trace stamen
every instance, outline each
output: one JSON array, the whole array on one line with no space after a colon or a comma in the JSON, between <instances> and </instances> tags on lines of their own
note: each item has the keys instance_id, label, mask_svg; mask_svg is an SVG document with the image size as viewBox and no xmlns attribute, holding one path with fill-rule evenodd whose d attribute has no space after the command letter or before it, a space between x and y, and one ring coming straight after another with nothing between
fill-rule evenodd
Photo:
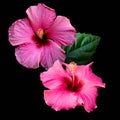
<instances>
[{"instance_id":1,"label":"stamen","mask_svg":"<svg viewBox=\"0 0 120 120\"><path fill-rule=\"evenodd\" d=\"M77 65L75 62L71 62L68 66L71 72L72 76L72 84L71 88L75 89L74 88L76 83L75 80L75 72Z\"/></svg>"},{"instance_id":2,"label":"stamen","mask_svg":"<svg viewBox=\"0 0 120 120\"><path fill-rule=\"evenodd\" d=\"M77 66L78 65L74 62L71 62L68 66L72 74L74 74L75 70Z\"/></svg>"},{"instance_id":3,"label":"stamen","mask_svg":"<svg viewBox=\"0 0 120 120\"><path fill-rule=\"evenodd\" d=\"M44 33L43 29L39 28L36 33L39 38L42 39L44 34Z\"/></svg>"}]
</instances>

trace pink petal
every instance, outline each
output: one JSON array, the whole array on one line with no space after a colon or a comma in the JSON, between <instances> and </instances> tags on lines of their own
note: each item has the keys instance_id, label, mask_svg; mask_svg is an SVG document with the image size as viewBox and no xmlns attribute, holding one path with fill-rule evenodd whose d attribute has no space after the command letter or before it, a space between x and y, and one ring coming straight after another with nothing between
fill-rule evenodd
<instances>
[{"instance_id":1,"label":"pink petal","mask_svg":"<svg viewBox=\"0 0 120 120\"><path fill-rule=\"evenodd\" d=\"M56 15L55 10L49 7L44 4L39 4L36 6L30 6L26 11L27 14L29 19L30 19L30 21L35 32L39 29L39 28L44 29L48 28L52 23L53 25L54 19L55 21Z\"/></svg>"},{"instance_id":2,"label":"pink petal","mask_svg":"<svg viewBox=\"0 0 120 120\"><path fill-rule=\"evenodd\" d=\"M69 79L69 75L68 77L67 75L61 64L58 60L56 60L52 67L47 70L49 71L42 72L40 75L40 79L45 87L49 88L50 89L54 89L62 85L64 89L64 79L67 78Z\"/></svg>"},{"instance_id":3,"label":"pink petal","mask_svg":"<svg viewBox=\"0 0 120 120\"><path fill-rule=\"evenodd\" d=\"M52 39L60 45L65 45L63 46L70 45L71 45L75 42L76 38L76 32L75 28L71 25L70 20L67 18L62 16L58 16L54 22L52 26L50 26L46 31L46 35L47 33L48 37Z\"/></svg>"},{"instance_id":4,"label":"pink petal","mask_svg":"<svg viewBox=\"0 0 120 120\"><path fill-rule=\"evenodd\" d=\"M18 20L12 24L9 28L8 32L9 34L9 41L13 46L18 45L25 43L33 43L34 41L34 34L29 22L28 19L21 19L19 20Z\"/></svg>"},{"instance_id":5,"label":"pink petal","mask_svg":"<svg viewBox=\"0 0 120 120\"><path fill-rule=\"evenodd\" d=\"M56 60L60 60L60 62L63 62L65 59L65 53L61 47L56 44L56 43L51 40L47 40L45 45L43 45L43 49L42 47L43 51L41 57L41 65L47 69L53 65L53 64Z\"/></svg>"},{"instance_id":6,"label":"pink petal","mask_svg":"<svg viewBox=\"0 0 120 120\"><path fill-rule=\"evenodd\" d=\"M39 66L40 59L41 53L42 52L41 47L34 44L24 44L26 45L22 45L15 49L15 52L16 58L20 64L28 68L38 68Z\"/></svg>"},{"instance_id":7,"label":"pink petal","mask_svg":"<svg viewBox=\"0 0 120 120\"><path fill-rule=\"evenodd\" d=\"M79 92L78 97L79 95L78 104L83 104L86 111L89 112L90 112L97 107L96 102L96 98L98 95L97 89L100 87L106 88L105 87L105 83L103 83L101 78L94 74L91 68L91 66L93 62L89 63L91 64L86 65L82 65L77 67L76 71L76 75L78 78L78 79L82 81L83 85Z\"/></svg>"},{"instance_id":8,"label":"pink petal","mask_svg":"<svg viewBox=\"0 0 120 120\"><path fill-rule=\"evenodd\" d=\"M97 95L98 97L97 87L87 87L87 88L81 91L78 95L79 96L78 99L78 105L81 104L82 104L87 112L92 112L93 110L93 109L97 108L96 101Z\"/></svg>"},{"instance_id":9,"label":"pink petal","mask_svg":"<svg viewBox=\"0 0 120 120\"><path fill-rule=\"evenodd\" d=\"M66 91L63 89L58 88L60 89L49 90L45 90L44 93L44 97L46 104L50 106L57 111L62 110L68 110L72 108L75 108L76 106L76 102L77 98L74 94L74 93L67 91Z\"/></svg>"},{"instance_id":10,"label":"pink petal","mask_svg":"<svg viewBox=\"0 0 120 120\"><path fill-rule=\"evenodd\" d=\"M87 65L82 65L77 67L76 74L80 80L84 80L82 81L86 84L84 85L90 86L104 87L103 88L105 87L105 83L103 83L101 78L94 73L93 72L91 68L91 65L94 63L92 62Z\"/></svg>"}]
</instances>

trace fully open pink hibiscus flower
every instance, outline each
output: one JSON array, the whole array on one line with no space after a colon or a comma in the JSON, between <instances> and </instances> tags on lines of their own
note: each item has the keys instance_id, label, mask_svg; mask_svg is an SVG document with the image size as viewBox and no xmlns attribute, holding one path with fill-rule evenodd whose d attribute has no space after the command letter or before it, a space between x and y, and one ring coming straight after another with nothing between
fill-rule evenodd
<instances>
[{"instance_id":1,"label":"fully open pink hibiscus flower","mask_svg":"<svg viewBox=\"0 0 120 120\"><path fill-rule=\"evenodd\" d=\"M8 31L9 35L9 42L14 46L16 46L15 53L16 59L17 59L19 63L28 68L38 68L40 64L47 69L52 66L55 60L60 60L62 63L65 59L65 54L61 46L65 46L72 45L74 42L76 38L76 31L74 27L71 24L69 19L63 16L56 16L56 14L55 10L49 7L42 3L40 3L36 6L31 6L26 10L27 16L27 18L17 20L10 26Z\"/></svg>"},{"instance_id":2,"label":"fully open pink hibiscus flower","mask_svg":"<svg viewBox=\"0 0 120 120\"><path fill-rule=\"evenodd\" d=\"M57 60L53 65L52 67L47 70L49 71L45 71L40 74L40 79L45 87L49 89L50 90L44 90L44 97L46 104L50 106L57 111L62 110L68 110L77 106L84 106L84 108L87 112L91 112L93 109L97 108L96 101L96 99L98 95L98 88L101 87L105 88L105 83L103 83L101 78L94 74L91 68L92 62L87 65L78 65L78 66L73 62L69 63L71 64L66 64L64 63L63 65ZM64 65L65 67L62 66Z\"/></svg>"}]
</instances>

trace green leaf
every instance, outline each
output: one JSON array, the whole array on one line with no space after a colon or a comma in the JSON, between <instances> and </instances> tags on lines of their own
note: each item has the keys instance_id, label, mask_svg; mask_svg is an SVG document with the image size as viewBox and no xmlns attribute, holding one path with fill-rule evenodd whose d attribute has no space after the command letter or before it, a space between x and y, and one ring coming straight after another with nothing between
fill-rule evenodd
<instances>
[{"instance_id":1,"label":"green leaf","mask_svg":"<svg viewBox=\"0 0 120 120\"><path fill-rule=\"evenodd\" d=\"M82 33L78 32L76 35L76 39L75 43L71 46L62 47L66 53L66 58L65 62L68 63L72 61L76 62L78 64L86 64L88 63L93 59L91 58L96 51L96 49L100 41L100 36L90 34Z\"/></svg>"}]
</instances>

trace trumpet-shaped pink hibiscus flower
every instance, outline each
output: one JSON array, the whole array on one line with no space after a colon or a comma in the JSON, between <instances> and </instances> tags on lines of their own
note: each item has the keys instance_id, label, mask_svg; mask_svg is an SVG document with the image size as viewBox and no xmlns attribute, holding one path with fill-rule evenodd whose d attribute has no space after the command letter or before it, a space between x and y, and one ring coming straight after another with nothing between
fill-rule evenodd
<instances>
[{"instance_id":1,"label":"trumpet-shaped pink hibiscus flower","mask_svg":"<svg viewBox=\"0 0 120 120\"><path fill-rule=\"evenodd\" d=\"M53 65L52 67L47 70L49 71L45 71L40 74L40 79L45 87L49 89L48 90L44 90L44 97L46 104L50 106L57 111L62 110L67 110L75 108L77 106L84 106L84 108L87 112L91 112L93 109L97 108L96 101L96 99L98 95L98 88L100 87L105 88L105 83L103 83L101 78L94 74L91 68L92 62L87 65L77 65L73 62L69 63L71 64L66 64L64 63L62 64L57 60ZM62 66L65 65L65 67Z\"/></svg>"},{"instance_id":2,"label":"trumpet-shaped pink hibiscus flower","mask_svg":"<svg viewBox=\"0 0 120 120\"><path fill-rule=\"evenodd\" d=\"M9 42L14 46L16 46L15 51L15 55L18 62L22 65L28 68L38 68L40 64L47 69L52 66L55 60L60 60L62 63L65 59L65 53L61 47L61 46L65 46L72 45L74 42L76 38L76 32L75 28L71 25L70 20L64 16L56 16L56 14L55 10L49 7L42 3L40 3L36 6L30 6L26 11L27 17L23 19L20 19L16 21L10 26L8 31L9 37Z\"/></svg>"}]
</instances>

